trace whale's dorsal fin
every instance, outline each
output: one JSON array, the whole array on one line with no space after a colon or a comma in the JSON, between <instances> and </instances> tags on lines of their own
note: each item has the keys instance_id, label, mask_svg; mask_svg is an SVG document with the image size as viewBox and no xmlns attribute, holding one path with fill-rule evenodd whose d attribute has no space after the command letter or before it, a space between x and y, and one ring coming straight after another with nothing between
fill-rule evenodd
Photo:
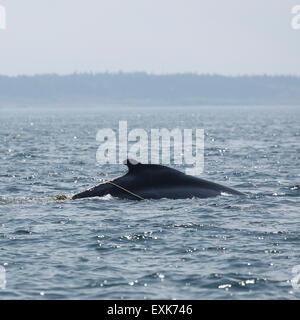
<instances>
[{"instance_id":1,"label":"whale's dorsal fin","mask_svg":"<svg viewBox=\"0 0 300 320\"><path fill-rule=\"evenodd\" d=\"M182 175L184 173L175 169L158 164L145 164L141 163L134 159L130 159L128 158L122 162L128 167L129 173L140 173L142 169L143 170L151 169L153 174L153 172L160 173L161 175L162 171L166 173L167 172L171 172L174 176L174 173Z\"/></svg>"},{"instance_id":2,"label":"whale's dorsal fin","mask_svg":"<svg viewBox=\"0 0 300 320\"><path fill-rule=\"evenodd\" d=\"M141 163L133 159L128 159L124 160L123 164L124 164L128 167L129 171L130 172L134 171L133 170L141 165Z\"/></svg>"}]
</instances>

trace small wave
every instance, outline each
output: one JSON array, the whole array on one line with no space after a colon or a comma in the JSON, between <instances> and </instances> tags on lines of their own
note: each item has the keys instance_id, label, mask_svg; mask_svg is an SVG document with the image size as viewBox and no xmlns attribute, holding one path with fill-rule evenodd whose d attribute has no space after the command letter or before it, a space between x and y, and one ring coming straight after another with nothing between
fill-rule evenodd
<instances>
[{"instance_id":1,"label":"small wave","mask_svg":"<svg viewBox=\"0 0 300 320\"><path fill-rule=\"evenodd\" d=\"M33 233L29 230L25 229L18 229L12 234L17 235L30 235Z\"/></svg>"},{"instance_id":2,"label":"small wave","mask_svg":"<svg viewBox=\"0 0 300 320\"><path fill-rule=\"evenodd\" d=\"M221 192L221 196L225 196L228 197L233 196L233 195L225 192Z\"/></svg>"},{"instance_id":3,"label":"small wave","mask_svg":"<svg viewBox=\"0 0 300 320\"><path fill-rule=\"evenodd\" d=\"M102 200L105 200L106 201L114 199L114 197L112 195L108 194L99 198Z\"/></svg>"},{"instance_id":4,"label":"small wave","mask_svg":"<svg viewBox=\"0 0 300 320\"><path fill-rule=\"evenodd\" d=\"M285 196L287 194L283 192L276 192L271 195L277 197Z\"/></svg>"},{"instance_id":5,"label":"small wave","mask_svg":"<svg viewBox=\"0 0 300 320\"><path fill-rule=\"evenodd\" d=\"M154 236L152 232L145 232L141 234L129 234L120 237L120 241L126 240L133 241L150 240L156 240L159 238L156 236Z\"/></svg>"}]
</instances>

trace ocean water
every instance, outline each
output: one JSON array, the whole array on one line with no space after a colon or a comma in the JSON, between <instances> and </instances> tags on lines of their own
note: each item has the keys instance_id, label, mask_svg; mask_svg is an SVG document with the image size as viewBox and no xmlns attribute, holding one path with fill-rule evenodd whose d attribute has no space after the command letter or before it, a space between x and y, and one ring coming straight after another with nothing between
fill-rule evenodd
<instances>
[{"instance_id":1,"label":"ocean water","mask_svg":"<svg viewBox=\"0 0 300 320\"><path fill-rule=\"evenodd\" d=\"M206 107L141 107L73 108L49 106L48 107L0 108L0 267L0 299L300 299L300 293L300 186L300 108L295 106L266 107L262 106ZM203 128L205 132L205 165L202 177L237 189L246 193L247 197L223 196L207 199L129 201L109 197L78 200L53 201L53 196L60 194L71 195L102 181L126 173L126 167L122 165L101 165L95 160L99 142L95 140L97 131L102 128L118 129L118 120L127 120L129 128ZM184 170L184 166L176 165L179 170Z\"/></svg>"}]
</instances>

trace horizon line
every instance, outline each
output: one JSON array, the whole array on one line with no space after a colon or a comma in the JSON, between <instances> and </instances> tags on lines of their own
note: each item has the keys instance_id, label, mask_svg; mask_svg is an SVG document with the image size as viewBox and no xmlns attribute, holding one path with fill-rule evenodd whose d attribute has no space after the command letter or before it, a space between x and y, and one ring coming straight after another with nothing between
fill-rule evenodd
<instances>
[{"instance_id":1,"label":"horizon line","mask_svg":"<svg viewBox=\"0 0 300 320\"><path fill-rule=\"evenodd\" d=\"M16 75L0 74L0 77L16 78L21 77L30 77L49 76L49 75L53 76L64 77L78 75L124 75L141 74L149 76L175 76L182 75L205 76L214 76L227 78L256 77L290 77L299 78L300 74L292 74L284 73L280 74L262 73L246 74L248 73L242 74L230 74L214 73L210 73L188 72L190 71L182 72L171 72L161 73L142 71L124 71L120 70L118 71L103 71L99 72L91 71L83 71L81 72L75 71L71 73L59 73L55 72L39 73L28 74L22 73Z\"/></svg>"}]
</instances>

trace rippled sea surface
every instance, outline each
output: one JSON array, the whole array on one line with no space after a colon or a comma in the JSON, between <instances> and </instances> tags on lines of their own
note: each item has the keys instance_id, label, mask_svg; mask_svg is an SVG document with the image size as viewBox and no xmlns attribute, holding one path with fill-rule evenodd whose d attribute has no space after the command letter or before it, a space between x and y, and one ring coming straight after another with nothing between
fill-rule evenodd
<instances>
[{"instance_id":1,"label":"rippled sea surface","mask_svg":"<svg viewBox=\"0 0 300 320\"><path fill-rule=\"evenodd\" d=\"M0 108L0 239L0 299L300 299L300 294L300 192L300 108L291 106L271 107L152 107L68 108L50 107ZM246 193L246 197L224 195L208 199L128 201L109 197L78 200L54 201L53 197L59 194L71 195L102 181L126 173L126 167L122 165L100 165L96 160L96 153L99 146L96 136L98 130L104 128L118 129L118 120L128 120L128 128L170 128L203 128L205 132L205 166L202 177L237 189ZM177 169L184 170L184 166L176 165Z\"/></svg>"}]
</instances>

